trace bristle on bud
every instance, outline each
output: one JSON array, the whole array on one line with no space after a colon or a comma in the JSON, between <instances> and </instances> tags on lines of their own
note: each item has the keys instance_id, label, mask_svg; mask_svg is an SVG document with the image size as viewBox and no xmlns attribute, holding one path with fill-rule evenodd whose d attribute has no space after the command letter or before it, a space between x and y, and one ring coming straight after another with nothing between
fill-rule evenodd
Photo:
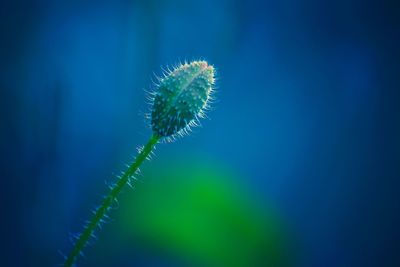
<instances>
[{"instance_id":1,"label":"bristle on bud","mask_svg":"<svg viewBox=\"0 0 400 267\"><path fill-rule=\"evenodd\" d=\"M174 137L177 135L181 135L189 130L191 126L197 125L198 117L202 118L210 100L214 84L214 68L205 61L192 61L194 62L182 64L168 73L162 78L159 81L158 89L153 93L151 116L151 126L154 133L161 137Z\"/></svg>"}]
</instances>

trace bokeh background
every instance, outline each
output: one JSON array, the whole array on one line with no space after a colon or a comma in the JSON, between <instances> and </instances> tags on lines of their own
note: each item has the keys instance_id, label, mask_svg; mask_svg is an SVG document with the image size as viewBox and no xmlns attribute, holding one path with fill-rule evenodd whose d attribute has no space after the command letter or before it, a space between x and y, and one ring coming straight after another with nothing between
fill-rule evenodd
<instances>
[{"instance_id":1,"label":"bokeh background","mask_svg":"<svg viewBox=\"0 0 400 267\"><path fill-rule=\"evenodd\" d=\"M80 266L400 266L400 202L399 198L400 150L399 100L400 56L400 9L398 1L372 1L350 0L324 1L308 0L260 1L222 0L64 1L2 0L0 6L0 170L2 214L0 221L0 266L58 266L71 247L70 237L82 230L83 224L107 190L106 184L112 182L136 154L136 147L145 143L151 132L142 116L148 108L145 102L145 89L152 89L153 73L160 74L161 68L184 60L207 59L218 70L217 101L207 120L189 136L170 144L159 144L153 161L145 163L134 189L126 189L94 243L85 250L85 257L79 259Z\"/></svg>"}]
</instances>

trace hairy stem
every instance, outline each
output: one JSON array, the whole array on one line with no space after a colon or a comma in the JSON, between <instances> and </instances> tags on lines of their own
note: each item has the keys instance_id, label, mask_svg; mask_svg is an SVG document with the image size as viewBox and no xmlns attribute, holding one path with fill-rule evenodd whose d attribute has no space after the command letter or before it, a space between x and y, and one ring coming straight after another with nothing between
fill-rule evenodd
<instances>
[{"instance_id":1,"label":"hairy stem","mask_svg":"<svg viewBox=\"0 0 400 267\"><path fill-rule=\"evenodd\" d=\"M93 216L89 222L86 226L84 230L79 236L72 250L69 255L66 259L63 266L66 267L71 267L75 262L78 256L81 254L82 250L86 245L88 241L106 213L109 209L112 203L116 198L120 192L123 187L127 184L129 180L135 173L138 169L142 162L145 160L159 140L161 138L157 135L153 135L138 155L133 163L129 167L127 170L119 179L114 185L109 193L103 200L99 208L97 208Z\"/></svg>"}]
</instances>

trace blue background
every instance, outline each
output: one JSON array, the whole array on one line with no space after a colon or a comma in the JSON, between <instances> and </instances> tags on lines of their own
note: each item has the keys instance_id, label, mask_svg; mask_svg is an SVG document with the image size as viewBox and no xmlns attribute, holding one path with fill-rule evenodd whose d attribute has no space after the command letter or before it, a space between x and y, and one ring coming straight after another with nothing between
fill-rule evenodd
<instances>
[{"instance_id":1,"label":"blue background","mask_svg":"<svg viewBox=\"0 0 400 267\"><path fill-rule=\"evenodd\" d=\"M63 260L57 251L67 252L70 247L67 233L80 230L83 222L104 193L104 181L113 178L135 155L137 146L145 143L151 132L142 116L147 110L144 89L152 88L153 73L160 74L162 68L186 60L205 59L217 68L216 104L201 128L196 128L193 134L170 144L159 144L154 161L166 162L195 155L235 173L261 197L263 204L273 207L285 223L293 239L295 266L400 266L399 246L400 204L399 196L400 152L399 88L400 68L400 7L396 1L316 1L308 0L262 1L216 1L150 0L141 1L2 1L0 7L0 102L1 200L2 204L0 266L55 266ZM138 266L152 266L149 262ZM142 180L147 180L144 170Z\"/></svg>"}]
</instances>

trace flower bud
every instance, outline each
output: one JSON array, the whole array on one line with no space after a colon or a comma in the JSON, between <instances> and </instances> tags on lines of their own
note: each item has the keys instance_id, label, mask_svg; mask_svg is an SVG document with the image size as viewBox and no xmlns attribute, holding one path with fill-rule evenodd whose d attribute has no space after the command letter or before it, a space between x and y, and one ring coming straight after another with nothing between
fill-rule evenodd
<instances>
[{"instance_id":1,"label":"flower bud","mask_svg":"<svg viewBox=\"0 0 400 267\"><path fill-rule=\"evenodd\" d=\"M154 133L161 137L168 137L181 134L187 131L190 127L195 125L199 117L203 117L205 109L207 108L210 101L214 83L214 68L205 61L195 61L183 64L169 72L165 77L160 79L158 88L154 94L151 115L151 126Z\"/></svg>"}]
</instances>

